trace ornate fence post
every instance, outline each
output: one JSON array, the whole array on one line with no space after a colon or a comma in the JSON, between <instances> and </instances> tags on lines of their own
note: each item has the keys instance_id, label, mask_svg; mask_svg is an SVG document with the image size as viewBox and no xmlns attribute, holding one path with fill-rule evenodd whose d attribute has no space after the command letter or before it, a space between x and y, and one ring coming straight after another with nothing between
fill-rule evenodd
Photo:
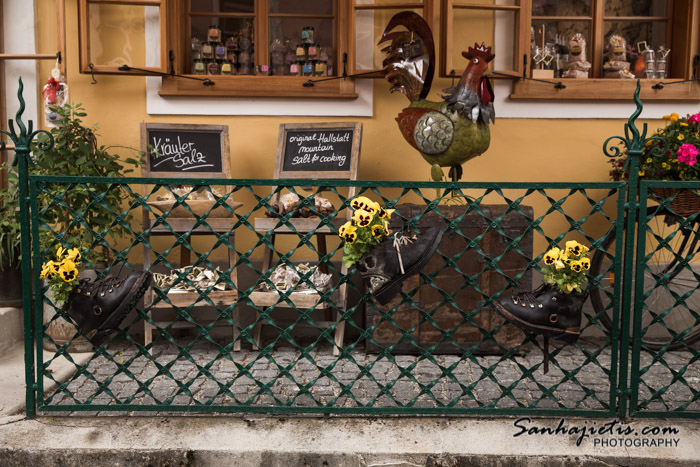
<instances>
[{"instance_id":1,"label":"ornate fence post","mask_svg":"<svg viewBox=\"0 0 700 467\"><path fill-rule=\"evenodd\" d=\"M643 104L639 97L640 89L640 80L638 79L633 98L637 106L625 125L625 136L612 136L603 143L603 151L606 156L613 158L620 156L622 151L616 146L607 147L612 139L618 139L626 148L627 159L623 172L628 173L628 179L625 204L627 215L625 228L626 234L624 239L622 296L620 306L620 328L613 327L613 333L619 329L621 333L620 342L618 385L618 416L623 417L626 413L631 391L628 385L628 349L630 345L629 336L631 313L641 311L639 304L640 297L635 297L635 303L631 302L632 280L635 275L635 246L637 222L637 216L640 215L639 188L640 159L645 146L652 140L659 140L663 142L663 148L656 147L652 150L653 154L666 152L664 139L654 136L647 138L647 123L643 125L641 135L635 124L636 120L642 112Z\"/></svg>"},{"instance_id":2,"label":"ornate fence post","mask_svg":"<svg viewBox=\"0 0 700 467\"><path fill-rule=\"evenodd\" d=\"M31 147L32 141L37 134L42 133L48 135L48 141L39 143L40 149L50 149L54 143L53 136L45 130L39 130L33 131L33 121L29 119L27 127L22 121L22 117L25 107L25 102L23 98L23 84L20 76L17 95L20 105L16 115L16 121L19 135L12 119L8 120L9 132L0 130L0 132L8 136L15 145L15 157L12 165L18 165L18 174L20 210L21 237L22 289L24 318L25 371L26 391L26 411L28 419L34 417L36 408L35 393L37 386L35 375L35 364L33 356L35 335L32 320L31 293L31 245L30 238L31 232L29 216L28 177L28 168L31 161ZM0 150L4 150L5 144L0 140ZM37 321L36 326L41 325L41 320Z\"/></svg>"}]
</instances>

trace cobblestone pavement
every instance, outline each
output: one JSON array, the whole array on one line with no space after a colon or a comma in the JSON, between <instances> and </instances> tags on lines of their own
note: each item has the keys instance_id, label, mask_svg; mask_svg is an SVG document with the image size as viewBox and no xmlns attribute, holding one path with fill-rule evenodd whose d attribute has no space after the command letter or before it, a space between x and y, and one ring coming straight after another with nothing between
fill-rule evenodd
<instances>
[{"instance_id":1,"label":"cobblestone pavement","mask_svg":"<svg viewBox=\"0 0 700 467\"><path fill-rule=\"evenodd\" d=\"M520 355L508 358L503 356L441 355L428 356L371 354L355 348L346 359L333 356L330 345L310 348L306 355L291 347L277 347L267 354L251 350L226 352L223 343L177 341L179 346L167 343L156 343L150 356L139 354L136 346L112 342L106 354L96 353L84 368L43 400L47 406L78 404L89 410L95 405L153 405L198 406L203 412L244 411L250 406L316 408L384 408L383 412L400 413L406 408L447 408L444 412L459 413L459 409L488 408L515 408L608 410L610 397L610 347L607 343L582 339L577 346L551 346L549 373L543 374L543 352L531 343ZM696 352L666 352L661 359L643 351L640 362L641 372L639 402L644 410L680 410L700 412L700 365ZM130 406L123 411L75 411L75 415L87 414L116 415L131 412ZM57 412L65 416L72 412Z\"/></svg>"}]
</instances>

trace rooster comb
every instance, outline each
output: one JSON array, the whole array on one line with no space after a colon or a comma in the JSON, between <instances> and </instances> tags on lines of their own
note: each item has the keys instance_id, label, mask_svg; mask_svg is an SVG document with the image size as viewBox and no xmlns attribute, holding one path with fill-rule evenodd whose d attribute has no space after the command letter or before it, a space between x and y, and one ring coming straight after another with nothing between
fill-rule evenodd
<instances>
[{"instance_id":1,"label":"rooster comb","mask_svg":"<svg viewBox=\"0 0 700 467\"><path fill-rule=\"evenodd\" d=\"M471 60L473 58L478 56L488 63L496 56L492 52L491 46L486 47L484 41L480 46L476 42L473 48L471 47L468 48L467 52L462 52L462 55L466 58Z\"/></svg>"}]
</instances>

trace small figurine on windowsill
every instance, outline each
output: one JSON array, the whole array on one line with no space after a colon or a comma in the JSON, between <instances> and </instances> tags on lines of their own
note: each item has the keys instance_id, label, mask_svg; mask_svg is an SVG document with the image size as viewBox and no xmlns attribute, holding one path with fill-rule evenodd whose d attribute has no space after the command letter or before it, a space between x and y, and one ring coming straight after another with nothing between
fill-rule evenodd
<instances>
[{"instance_id":1,"label":"small figurine on windowsill","mask_svg":"<svg viewBox=\"0 0 700 467\"><path fill-rule=\"evenodd\" d=\"M569 40L569 48L568 63L564 66L564 70L562 74L562 78L588 78L591 67L591 63L586 60L586 41L581 33L577 33Z\"/></svg>"},{"instance_id":2,"label":"small figurine on windowsill","mask_svg":"<svg viewBox=\"0 0 700 467\"><path fill-rule=\"evenodd\" d=\"M622 36L615 34L610 37L607 45L608 53L606 54L607 60L603 66L605 78L635 78L635 74L630 72L630 64L626 58L626 50L627 42Z\"/></svg>"}]
</instances>

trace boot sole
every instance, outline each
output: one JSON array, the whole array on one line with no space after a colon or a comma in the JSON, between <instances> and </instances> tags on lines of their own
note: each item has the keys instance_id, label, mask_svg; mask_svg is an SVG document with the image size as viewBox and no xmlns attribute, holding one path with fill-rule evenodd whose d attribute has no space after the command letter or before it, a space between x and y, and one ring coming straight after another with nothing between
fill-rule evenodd
<instances>
[{"instance_id":1,"label":"boot sole","mask_svg":"<svg viewBox=\"0 0 700 467\"><path fill-rule=\"evenodd\" d=\"M498 302L494 302L494 307L504 318L513 324L527 332L533 334L546 336L569 343L575 343L578 339L580 335L580 330L576 331L570 330L562 330L561 328L557 328L541 325L536 325L523 320L517 317L505 309Z\"/></svg>"},{"instance_id":2,"label":"boot sole","mask_svg":"<svg viewBox=\"0 0 700 467\"><path fill-rule=\"evenodd\" d=\"M130 290L131 298L128 302L124 301L103 323L98 329L94 336L89 339L94 346L99 347L104 341L118 326L142 297L150 286L152 279L152 274L145 271L134 284Z\"/></svg>"},{"instance_id":3,"label":"boot sole","mask_svg":"<svg viewBox=\"0 0 700 467\"><path fill-rule=\"evenodd\" d=\"M437 236L436 239L431 248L426 251L419 261L403 274L397 278L389 282L381 288L374 294L375 298L380 305L385 305L400 292L404 280L418 273L430 260L438 247L444 232L442 229Z\"/></svg>"}]
</instances>

